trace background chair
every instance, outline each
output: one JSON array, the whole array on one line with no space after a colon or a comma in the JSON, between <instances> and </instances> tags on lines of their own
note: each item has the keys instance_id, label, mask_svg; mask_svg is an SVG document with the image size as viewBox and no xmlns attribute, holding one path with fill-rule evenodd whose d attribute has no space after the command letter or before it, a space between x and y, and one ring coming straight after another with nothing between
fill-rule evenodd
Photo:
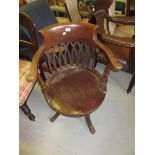
<instances>
[{"instance_id":1,"label":"background chair","mask_svg":"<svg viewBox=\"0 0 155 155\"><path fill-rule=\"evenodd\" d=\"M20 33L19 31L20 37L20 39L29 41L29 42L33 43L34 41L34 40L36 41L37 47L41 44L41 40L39 35L38 34L38 30L49 25L58 23L58 22L53 12L49 7L48 1L46 0L39 0L32 2L25 5L21 7L20 8L20 12L24 13L27 18L29 18L32 22L35 28L35 33L31 34L28 33L30 32L26 30L28 26L25 26L25 28L21 27L20 28ZM25 59L30 60L32 60L32 58L36 49L34 51L30 50L32 51L29 50L29 54L26 52L22 52L22 58L24 54ZM36 39L32 40L31 41L31 37L35 37ZM23 46L22 48L19 50L22 50ZM25 50L24 48L23 50ZM31 36L32 35L34 36ZM21 56L21 53L20 54Z\"/></svg>"},{"instance_id":2,"label":"background chair","mask_svg":"<svg viewBox=\"0 0 155 155\"><path fill-rule=\"evenodd\" d=\"M22 12L20 12L19 15L19 40L20 38L19 43L19 57L23 59L25 59L31 61L34 54L38 47L37 35L36 37L37 31L35 25L31 19L28 15Z\"/></svg>"},{"instance_id":3,"label":"background chair","mask_svg":"<svg viewBox=\"0 0 155 155\"><path fill-rule=\"evenodd\" d=\"M50 7L54 12L56 17L58 18L63 17L67 17L66 11L64 5L64 0L47 0L49 1L49 5ZM69 22L69 19L68 20Z\"/></svg>"},{"instance_id":4,"label":"background chair","mask_svg":"<svg viewBox=\"0 0 155 155\"><path fill-rule=\"evenodd\" d=\"M29 41L25 39L23 40L19 40L19 46L20 46L19 50L20 54L19 65L19 106L22 111L29 117L29 119L34 121L35 120L35 116L31 113L31 111L26 102L35 84L36 80L33 81L29 80L28 82L27 77L29 73L31 61L25 60L26 59L30 59L34 53L34 52L37 48L37 45L35 37L35 27L33 23L29 17L28 17L23 13L19 13L19 18L20 26L23 26L28 28L26 29L29 33L31 38L30 37L31 42ZM24 38L23 35L22 38ZM26 55L27 57L24 56ZM25 53L27 54L24 54Z\"/></svg>"},{"instance_id":5,"label":"background chair","mask_svg":"<svg viewBox=\"0 0 155 155\"><path fill-rule=\"evenodd\" d=\"M36 47L33 51L29 49L29 54L28 52L20 52L20 58L21 57L31 61L34 54L39 45L40 43L41 45L41 41L40 37L37 32L39 29L45 26L55 23L57 23L57 21L53 13L48 7L48 3L46 1L41 0L37 0L37 1L32 2L25 5L21 7L20 8L20 13L25 14L18 20L27 21L25 18L29 18L28 22L29 23L24 25L26 26L24 28L20 26L20 33L19 31L20 36L20 40L26 40L34 44ZM29 33L31 32L26 29L29 29L30 25L27 24L29 24L32 23L34 32L33 33ZM25 51L25 46L21 46L23 47L19 49L21 50L19 51L23 50ZM45 17L46 15L46 19ZM33 39L34 38L36 39ZM21 54L22 53L22 56Z\"/></svg>"},{"instance_id":6,"label":"background chair","mask_svg":"<svg viewBox=\"0 0 155 155\"><path fill-rule=\"evenodd\" d=\"M121 14L120 13L125 15L128 16L136 14L134 12L135 7L134 9L135 5L134 2L135 4L135 0L116 0L116 7L117 13Z\"/></svg>"},{"instance_id":7,"label":"background chair","mask_svg":"<svg viewBox=\"0 0 155 155\"><path fill-rule=\"evenodd\" d=\"M29 73L30 66L31 62L29 61L25 61L27 60L20 59L19 62L19 106L22 111L29 117L29 119L34 121L35 120L35 116L31 113L31 111L26 102L27 102L28 98L31 93L32 90L34 86L36 81L29 81L26 79Z\"/></svg>"},{"instance_id":8,"label":"background chair","mask_svg":"<svg viewBox=\"0 0 155 155\"><path fill-rule=\"evenodd\" d=\"M48 1L46 0L39 0L29 3L28 4L21 7L20 8L20 12L23 12L29 16L32 20L35 25L36 29L38 30L46 26L57 23L57 21L53 12L49 7Z\"/></svg>"},{"instance_id":9,"label":"background chair","mask_svg":"<svg viewBox=\"0 0 155 155\"><path fill-rule=\"evenodd\" d=\"M89 16L89 11L87 7L85 5L84 0L77 0L69 1L61 0L59 1L59 0L54 3L49 3L51 4L50 8L55 12L56 16L60 16L62 14L64 16L69 18L71 22L72 20L72 16L75 16L73 17L77 19L74 20L81 20L81 18L88 18ZM72 12L72 7L75 10L73 11ZM88 22L88 19L87 20Z\"/></svg>"},{"instance_id":10,"label":"background chair","mask_svg":"<svg viewBox=\"0 0 155 155\"><path fill-rule=\"evenodd\" d=\"M95 25L86 23L76 23L70 22L72 23L58 24L60 25L49 26L39 31L44 41L41 46L36 53L33 60L30 73L30 77L36 77L32 80L38 79L42 90L46 100L49 105L56 113L50 120L52 122L61 114L66 116L75 117L79 117L84 116L91 133L94 133L95 131L90 119L90 113L97 109L101 104L106 94L107 88L106 86L110 69L116 70L120 70L122 66L117 61L107 46L106 46L97 39L96 29L97 27ZM103 76L95 68L97 56L100 51L105 54L108 62L104 70ZM47 72L42 69L47 67Z\"/></svg>"},{"instance_id":11,"label":"background chair","mask_svg":"<svg viewBox=\"0 0 155 155\"><path fill-rule=\"evenodd\" d=\"M122 70L133 74L135 69L135 55L134 32L134 23L135 25L134 17L118 16L110 16L108 10L111 5L113 2L113 0L97 0L97 1L93 3L90 7L90 10L95 17L96 19L96 24L99 25L98 33L100 34L100 40L106 44L111 50L116 57L117 57L120 63L122 63L123 67ZM112 36L111 34L109 26L110 21L112 24L112 22L116 24L116 26L114 30ZM104 59L104 55L100 55L99 57L99 61L102 63L106 63ZM127 92L130 92L129 88ZM131 83L133 83L132 81L131 79Z\"/></svg>"},{"instance_id":12,"label":"background chair","mask_svg":"<svg viewBox=\"0 0 155 155\"><path fill-rule=\"evenodd\" d=\"M79 0L71 0L73 1L68 0L64 0L64 2L67 13L70 20L70 21L75 22L80 22L78 21L83 22L84 22L88 23L89 19L88 16L89 18L89 12L83 11L81 9L81 13L80 15L80 11L79 8L80 10L79 5ZM85 16L88 18L81 18ZM83 15L82 17L81 15L82 13Z\"/></svg>"}]
</instances>

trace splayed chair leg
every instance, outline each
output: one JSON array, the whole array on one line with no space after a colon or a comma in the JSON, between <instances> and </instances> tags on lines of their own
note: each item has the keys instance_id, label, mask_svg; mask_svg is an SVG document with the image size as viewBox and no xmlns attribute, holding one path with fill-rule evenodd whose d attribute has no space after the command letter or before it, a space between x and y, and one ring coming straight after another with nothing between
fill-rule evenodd
<instances>
[{"instance_id":1,"label":"splayed chair leg","mask_svg":"<svg viewBox=\"0 0 155 155\"><path fill-rule=\"evenodd\" d=\"M57 112L54 116L50 118L50 121L53 122L57 119L60 114Z\"/></svg>"},{"instance_id":2,"label":"splayed chair leg","mask_svg":"<svg viewBox=\"0 0 155 155\"><path fill-rule=\"evenodd\" d=\"M25 113L23 114L26 114L30 120L35 121L35 116L32 114L30 109L26 103L24 105L19 108Z\"/></svg>"},{"instance_id":3,"label":"splayed chair leg","mask_svg":"<svg viewBox=\"0 0 155 155\"><path fill-rule=\"evenodd\" d=\"M90 119L90 115L86 115L85 118L86 122L91 133L94 134L96 132L94 127Z\"/></svg>"}]
</instances>

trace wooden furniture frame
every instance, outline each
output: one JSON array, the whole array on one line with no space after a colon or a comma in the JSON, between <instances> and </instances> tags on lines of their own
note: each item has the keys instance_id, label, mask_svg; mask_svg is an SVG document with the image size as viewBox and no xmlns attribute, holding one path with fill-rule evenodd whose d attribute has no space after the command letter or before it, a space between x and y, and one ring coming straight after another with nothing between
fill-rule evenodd
<instances>
[{"instance_id":1,"label":"wooden furniture frame","mask_svg":"<svg viewBox=\"0 0 155 155\"><path fill-rule=\"evenodd\" d=\"M27 104L27 101L31 92L32 91L36 81L27 81L26 79L28 75L30 67L31 62L21 59L19 61L19 72L21 77L19 78L20 88L22 90L18 90L20 91L20 94L19 99L20 97L19 103L20 109L27 115L29 119L33 121L35 120L35 116L32 114L30 109ZM20 12L19 15L19 24L24 25L22 26L26 27L29 32L31 37L32 37L32 42L31 42L24 40L19 40L19 46L21 45L33 50L34 52L38 47L36 39L35 30L36 32L35 26L30 18L24 13Z\"/></svg>"},{"instance_id":2,"label":"wooden furniture frame","mask_svg":"<svg viewBox=\"0 0 155 155\"><path fill-rule=\"evenodd\" d=\"M19 105L20 109L24 112L25 116L26 114L30 120L35 121L35 116L32 114L30 109L28 105L27 106L27 101L32 91L36 81L29 81L26 79L28 74L29 74L29 71L31 62L24 60L20 59L19 64L19 90L20 88L19 93Z\"/></svg>"},{"instance_id":3,"label":"wooden furniture frame","mask_svg":"<svg viewBox=\"0 0 155 155\"><path fill-rule=\"evenodd\" d=\"M99 29L98 30L100 40L110 48L115 55L117 58L118 56L119 61L122 62L123 67L122 70L133 74L135 69L135 45L134 36L131 38L117 37L119 36L110 35L109 25L109 21L110 22L120 25L135 25L135 21L134 17L120 16L109 16L108 10L113 1L114 0L97 0L97 1L93 3L90 7L90 10L96 19L96 25L99 25ZM115 48L119 48L119 46L121 51L124 48L129 49L128 52L129 52L128 56L129 57L124 59L124 55L128 55L127 54L125 50L124 53L117 55L115 51ZM106 63L103 57L100 57L99 61L102 63ZM128 94L131 90L131 88L130 86L130 90L128 86L127 92ZM131 83L133 83L133 77L130 82ZM106 21L106 25L102 23L104 23L104 21ZM108 34L107 35L105 30L107 30ZM130 83L129 85L131 85Z\"/></svg>"},{"instance_id":4,"label":"wooden furniture frame","mask_svg":"<svg viewBox=\"0 0 155 155\"><path fill-rule=\"evenodd\" d=\"M39 44L38 46L37 33L37 31L35 25L32 20L27 14L23 12L19 12L19 23L21 27L22 25L22 32L20 31L19 33L24 33L24 35L28 38L25 38L19 37L19 57L23 59L25 59L31 61L35 52L38 48Z\"/></svg>"},{"instance_id":5,"label":"wooden furniture frame","mask_svg":"<svg viewBox=\"0 0 155 155\"><path fill-rule=\"evenodd\" d=\"M107 88L106 86L110 69L117 71L121 69L122 65L118 63L109 48L102 43L97 39L96 26L92 24L84 23L78 23L70 22L72 23L58 24L60 25L49 26L39 31L42 37L43 42L41 46L36 53L33 60L29 77L32 80L38 80L40 84L43 93L48 104L56 113L50 120L52 122L61 114L66 116L73 117L79 117L84 116L91 133L95 133L95 130L91 122L90 118L90 114L100 106L106 94ZM97 61L97 56L100 52L104 53L107 59L107 64L102 75L95 69L96 59Z\"/></svg>"},{"instance_id":6,"label":"wooden furniture frame","mask_svg":"<svg viewBox=\"0 0 155 155\"><path fill-rule=\"evenodd\" d=\"M33 49L34 51L37 50L38 46L38 44L36 36L36 31L37 31L35 27L35 25L32 20L27 14L23 12L19 12L19 24L25 26L23 27L27 28L28 31L31 37L31 42L24 40L19 40L19 45L23 45Z\"/></svg>"},{"instance_id":7,"label":"wooden furniture frame","mask_svg":"<svg viewBox=\"0 0 155 155\"><path fill-rule=\"evenodd\" d=\"M131 11L130 8L133 2L134 4L135 2L135 0L127 0L127 4L126 13L127 16L131 16L131 12L130 14Z\"/></svg>"},{"instance_id":8,"label":"wooden furniture frame","mask_svg":"<svg viewBox=\"0 0 155 155\"><path fill-rule=\"evenodd\" d=\"M65 7L69 18L70 20L70 21L74 22L78 22L82 20L82 19L79 12L79 8L78 1L76 0L71 0L73 1L68 0L64 0Z\"/></svg>"},{"instance_id":9,"label":"wooden furniture frame","mask_svg":"<svg viewBox=\"0 0 155 155\"><path fill-rule=\"evenodd\" d=\"M78 20L80 20L82 18L89 18L89 14L90 15L88 8L87 10L87 7L84 6L84 1L82 0L75 0L69 1L61 0L61 2L60 4L58 0L57 3L49 3L51 4L55 4L50 6L50 7L55 13L56 11L56 16L59 16L59 13L63 13L65 17L66 16L69 16L67 17L71 20L69 21L73 21L71 19L70 12L69 14L70 10L69 11L70 7L74 8L75 10L74 9L73 14L75 14L76 15L78 11L78 13L77 17L75 17L76 19L78 16Z\"/></svg>"}]
</instances>

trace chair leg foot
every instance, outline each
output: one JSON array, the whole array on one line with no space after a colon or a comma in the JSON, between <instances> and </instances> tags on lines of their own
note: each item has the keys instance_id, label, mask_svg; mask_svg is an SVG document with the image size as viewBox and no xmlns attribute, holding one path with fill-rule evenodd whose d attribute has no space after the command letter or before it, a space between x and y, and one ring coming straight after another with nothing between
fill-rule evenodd
<instances>
[{"instance_id":1,"label":"chair leg foot","mask_svg":"<svg viewBox=\"0 0 155 155\"><path fill-rule=\"evenodd\" d=\"M86 115L85 118L87 125L91 133L94 134L96 132L94 127L90 119L90 115Z\"/></svg>"},{"instance_id":2,"label":"chair leg foot","mask_svg":"<svg viewBox=\"0 0 155 155\"><path fill-rule=\"evenodd\" d=\"M60 114L57 112L54 116L50 118L50 121L53 122L57 119Z\"/></svg>"},{"instance_id":3,"label":"chair leg foot","mask_svg":"<svg viewBox=\"0 0 155 155\"><path fill-rule=\"evenodd\" d=\"M127 93L130 93L135 83L135 75L134 73L129 84L127 91Z\"/></svg>"},{"instance_id":4,"label":"chair leg foot","mask_svg":"<svg viewBox=\"0 0 155 155\"><path fill-rule=\"evenodd\" d=\"M19 108L25 113L23 114L27 115L30 120L35 121L35 116L32 114L30 109L26 103L24 105Z\"/></svg>"}]
</instances>

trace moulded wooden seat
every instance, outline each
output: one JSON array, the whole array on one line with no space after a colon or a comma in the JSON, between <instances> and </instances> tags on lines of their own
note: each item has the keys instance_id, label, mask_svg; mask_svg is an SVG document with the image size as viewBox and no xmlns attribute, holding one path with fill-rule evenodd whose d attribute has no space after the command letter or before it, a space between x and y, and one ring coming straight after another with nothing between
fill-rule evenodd
<instances>
[{"instance_id":1,"label":"moulded wooden seat","mask_svg":"<svg viewBox=\"0 0 155 155\"><path fill-rule=\"evenodd\" d=\"M101 85L101 81L102 77L99 73L80 68L74 67L76 68L64 68L63 70L48 78L45 85L47 86L48 95L51 96L51 100L49 104L54 110L65 115L72 116L80 116L88 114L92 112L101 105L102 102L105 96L106 87L105 85Z\"/></svg>"},{"instance_id":2,"label":"moulded wooden seat","mask_svg":"<svg viewBox=\"0 0 155 155\"><path fill-rule=\"evenodd\" d=\"M135 27L132 25L119 25L121 26L117 26L113 34L115 36L127 38L132 38L135 33Z\"/></svg>"}]
</instances>

